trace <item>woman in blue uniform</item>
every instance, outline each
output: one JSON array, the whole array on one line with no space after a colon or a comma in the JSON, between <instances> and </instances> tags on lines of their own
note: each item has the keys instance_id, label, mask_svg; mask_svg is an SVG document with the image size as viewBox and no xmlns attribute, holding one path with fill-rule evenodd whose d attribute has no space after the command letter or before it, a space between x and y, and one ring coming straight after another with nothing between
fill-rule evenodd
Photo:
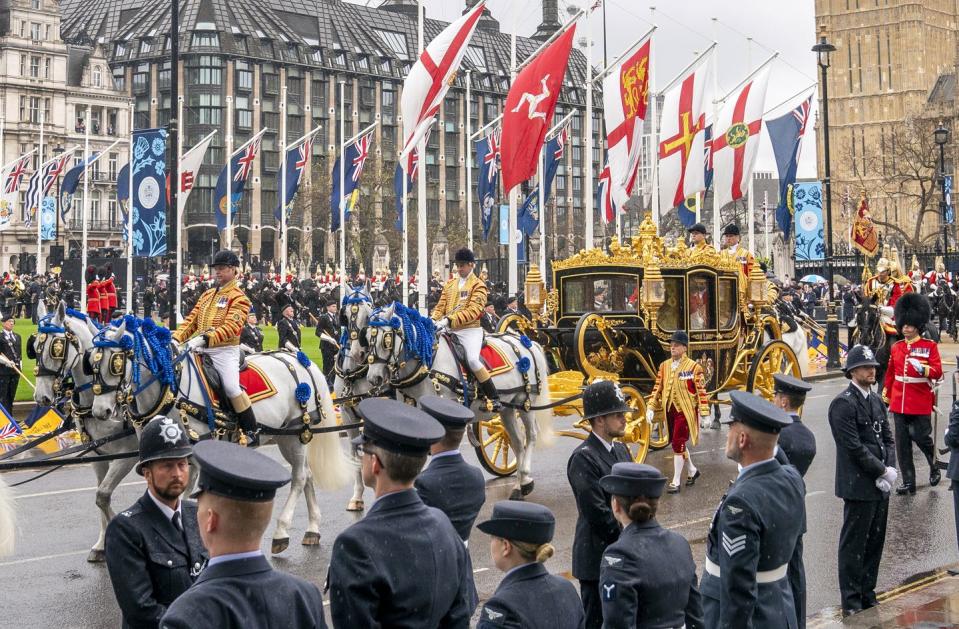
<instances>
[{"instance_id":1,"label":"woman in blue uniform","mask_svg":"<svg viewBox=\"0 0 959 629\"><path fill-rule=\"evenodd\" d=\"M481 610L478 629L583 629L585 622L584 611L576 588L567 580L549 573L543 563L553 555L554 549L550 543L555 529L555 517L549 509L539 504L511 501L502 501L495 504L491 518L476 527L491 536L490 547L492 561L505 575L497 590Z\"/></svg>"},{"instance_id":2,"label":"woman in blue uniform","mask_svg":"<svg viewBox=\"0 0 959 629\"><path fill-rule=\"evenodd\" d=\"M624 528L618 539L605 550L600 570L600 586L604 629L661 629L681 627L696 629L704 627L701 597L697 587L696 568L688 542L680 534L663 529L655 518L660 498L667 479L659 470L649 465L632 463L615 463L610 474L600 480L601 487L612 496L611 504L614 516Z\"/></svg>"}]
</instances>

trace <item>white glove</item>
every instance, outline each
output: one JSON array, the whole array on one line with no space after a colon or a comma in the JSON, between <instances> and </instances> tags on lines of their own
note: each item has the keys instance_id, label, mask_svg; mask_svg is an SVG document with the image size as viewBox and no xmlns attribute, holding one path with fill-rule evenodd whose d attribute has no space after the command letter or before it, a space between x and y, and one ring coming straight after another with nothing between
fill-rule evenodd
<instances>
[{"instance_id":1,"label":"white glove","mask_svg":"<svg viewBox=\"0 0 959 629\"><path fill-rule=\"evenodd\" d=\"M10 367L14 367L15 365L9 358L4 355L0 354L0 363L1 363L6 366Z\"/></svg>"},{"instance_id":2,"label":"white glove","mask_svg":"<svg viewBox=\"0 0 959 629\"><path fill-rule=\"evenodd\" d=\"M285 349L294 353L297 353L299 350L292 342L288 341L284 343L284 349Z\"/></svg>"},{"instance_id":3,"label":"white glove","mask_svg":"<svg viewBox=\"0 0 959 629\"><path fill-rule=\"evenodd\" d=\"M652 423L655 416L655 411L652 409L647 409L646 414L646 418L647 422L651 424Z\"/></svg>"},{"instance_id":4,"label":"white glove","mask_svg":"<svg viewBox=\"0 0 959 629\"><path fill-rule=\"evenodd\" d=\"M435 326L438 331L449 327L450 323L449 318L444 318L436 322Z\"/></svg>"},{"instance_id":5,"label":"white glove","mask_svg":"<svg viewBox=\"0 0 959 629\"><path fill-rule=\"evenodd\" d=\"M908 358L906 361L908 365L909 365L918 372L924 374L925 372L924 366L922 364L918 359L914 358Z\"/></svg>"},{"instance_id":6,"label":"white glove","mask_svg":"<svg viewBox=\"0 0 959 629\"><path fill-rule=\"evenodd\" d=\"M255 353L255 350L251 347L245 344L241 343L239 347L240 347L241 351L245 353L246 354L251 354Z\"/></svg>"},{"instance_id":7,"label":"white glove","mask_svg":"<svg viewBox=\"0 0 959 629\"><path fill-rule=\"evenodd\" d=\"M886 472L879 478L886 481L890 486L894 485L898 477L898 473L895 467L886 467Z\"/></svg>"},{"instance_id":8,"label":"white glove","mask_svg":"<svg viewBox=\"0 0 959 629\"><path fill-rule=\"evenodd\" d=\"M701 429L705 430L711 423L709 416L700 416L699 421L700 429Z\"/></svg>"},{"instance_id":9,"label":"white glove","mask_svg":"<svg viewBox=\"0 0 959 629\"><path fill-rule=\"evenodd\" d=\"M877 488L881 491L885 493L891 493L892 485L886 481L881 477L876 479L875 483Z\"/></svg>"},{"instance_id":10,"label":"white glove","mask_svg":"<svg viewBox=\"0 0 959 629\"><path fill-rule=\"evenodd\" d=\"M206 346L206 341L205 336L199 335L190 339L186 344L187 348L191 350L195 350L203 348Z\"/></svg>"},{"instance_id":11,"label":"white glove","mask_svg":"<svg viewBox=\"0 0 959 629\"><path fill-rule=\"evenodd\" d=\"M893 317L894 313L894 311L893 307L887 306L881 306L880 310L883 316L889 317Z\"/></svg>"}]
</instances>

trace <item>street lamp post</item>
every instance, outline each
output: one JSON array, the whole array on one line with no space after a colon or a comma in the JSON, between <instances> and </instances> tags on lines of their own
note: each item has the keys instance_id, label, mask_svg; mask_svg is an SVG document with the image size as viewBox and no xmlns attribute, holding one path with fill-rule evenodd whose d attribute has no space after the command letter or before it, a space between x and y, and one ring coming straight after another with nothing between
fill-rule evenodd
<instances>
[{"instance_id":1,"label":"street lamp post","mask_svg":"<svg viewBox=\"0 0 959 629\"><path fill-rule=\"evenodd\" d=\"M946 266L948 271L948 253L949 253L947 212L948 208L946 194L945 179L946 175L944 157L944 148L949 139L949 131L940 120L939 126L934 130L934 138L935 142L939 147L939 179L942 197L940 203L942 225L943 253Z\"/></svg>"},{"instance_id":2,"label":"street lamp post","mask_svg":"<svg viewBox=\"0 0 959 629\"><path fill-rule=\"evenodd\" d=\"M839 346L839 327L835 309L833 254L833 237L829 132L827 71L829 66L829 56L837 48L828 42L825 36L821 36L820 41L811 48L817 55L817 59L821 72L821 88L822 94L821 105L823 116L824 170L823 180L826 205L827 238L826 247L829 304L827 310L826 343L828 348L827 361L827 368L835 369L840 367Z\"/></svg>"}]
</instances>

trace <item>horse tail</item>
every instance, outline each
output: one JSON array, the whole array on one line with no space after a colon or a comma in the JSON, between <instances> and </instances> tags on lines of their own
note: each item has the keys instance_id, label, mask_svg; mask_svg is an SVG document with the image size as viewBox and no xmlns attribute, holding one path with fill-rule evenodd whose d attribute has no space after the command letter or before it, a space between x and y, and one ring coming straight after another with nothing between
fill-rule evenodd
<instances>
[{"instance_id":1,"label":"horse tail","mask_svg":"<svg viewBox=\"0 0 959 629\"><path fill-rule=\"evenodd\" d=\"M14 550L15 542L16 514L12 493L0 477L0 557L12 554Z\"/></svg>"},{"instance_id":2,"label":"horse tail","mask_svg":"<svg viewBox=\"0 0 959 629\"><path fill-rule=\"evenodd\" d=\"M339 431L316 433L307 446L307 461L315 483L322 490L334 490L343 487L352 479L353 473L340 444ZM320 426L325 428L335 425L336 415L331 395L325 377L315 364L311 364L308 368L319 390L318 395L321 415L323 419Z\"/></svg>"},{"instance_id":3,"label":"horse tail","mask_svg":"<svg viewBox=\"0 0 959 629\"><path fill-rule=\"evenodd\" d=\"M541 345L534 343L531 349L531 353L536 367L536 371L540 380L539 385L539 393L532 398L531 402L534 407L548 406L551 402L551 398L548 378L549 368L545 353ZM553 410L549 408L533 411L538 433L538 444L547 447L552 446L556 441L553 429L553 421L554 417Z\"/></svg>"}]
</instances>

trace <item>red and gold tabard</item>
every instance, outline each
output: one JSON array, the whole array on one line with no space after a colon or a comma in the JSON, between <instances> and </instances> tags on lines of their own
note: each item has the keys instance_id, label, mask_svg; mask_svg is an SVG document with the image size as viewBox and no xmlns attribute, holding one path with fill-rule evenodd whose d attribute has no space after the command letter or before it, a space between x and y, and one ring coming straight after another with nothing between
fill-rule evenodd
<instances>
[{"instance_id":1,"label":"red and gold tabard","mask_svg":"<svg viewBox=\"0 0 959 629\"><path fill-rule=\"evenodd\" d=\"M935 402L935 394L933 388L933 382L943 377L943 372L937 343L920 337L913 341L900 340L893 345L890 351L890 357L883 388L883 400L887 402L891 412L902 414L927 415L932 413ZM921 364L919 369L909 363L908 359L915 359Z\"/></svg>"},{"instance_id":2,"label":"red and gold tabard","mask_svg":"<svg viewBox=\"0 0 959 629\"><path fill-rule=\"evenodd\" d=\"M866 281L863 292L865 297L871 297L878 292L880 294L878 304L885 307L893 308L898 300L904 293L913 291L913 286L908 277L902 276L895 278L890 276L885 283L881 282L877 274ZM882 320L883 329L887 335L898 335L892 316L883 315Z\"/></svg>"},{"instance_id":3,"label":"red and gold tabard","mask_svg":"<svg viewBox=\"0 0 959 629\"><path fill-rule=\"evenodd\" d=\"M241 332L251 307L251 303L245 294L238 286L236 281L232 280L222 287L211 288L203 293L189 315L173 334L175 341L181 343L199 334L206 335L207 347L213 348L223 346L238 345Z\"/></svg>"},{"instance_id":4,"label":"red and gold tabard","mask_svg":"<svg viewBox=\"0 0 959 629\"><path fill-rule=\"evenodd\" d=\"M659 412L668 412L672 407L682 413L688 423L690 436L694 445L698 442L699 426L699 417L709 416L708 398L706 394L704 373L701 365L685 355L679 361L677 366L673 370L673 359L669 358L659 365L655 384L648 403L652 410Z\"/></svg>"},{"instance_id":5,"label":"red and gold tabard","mask_svg":"<svg viewBox=\"0 0 959 629\"><path fill-rule=\"evenodd\" d=\"M447 282L442 291L438 302L431 315L434 320L449 319L451 330L480 327L480 321L488 296L488 290L486 284L475 275L471 273L467 277L464 285L460 288L460 278L457 276Z\"/></svg>"},{"instance_id":6,"label":"red and gold tabard","mask_svg":"<svg viewBox=\"0 0 959 629\"><path fill-rule=\"evenodd\" d=\"M749 278L750 271L755 264L755 258L749 250L741 245L737 245L734 250L732 247L724 250L727 254L735 258L740 267L745 278Z\"/></svg>"}]
</instances>

